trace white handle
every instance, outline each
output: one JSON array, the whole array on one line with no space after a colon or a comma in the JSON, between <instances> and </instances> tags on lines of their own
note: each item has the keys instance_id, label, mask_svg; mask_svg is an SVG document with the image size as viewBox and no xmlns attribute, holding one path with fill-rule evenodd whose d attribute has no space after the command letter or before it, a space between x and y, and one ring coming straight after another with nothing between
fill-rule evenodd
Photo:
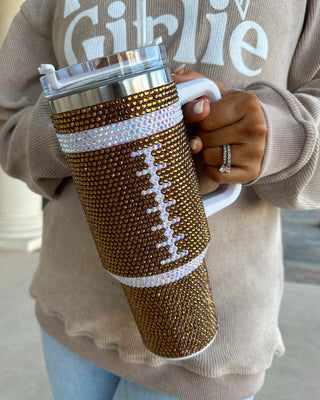
<instances>
[{"instance_id":1,"label":"white handle","mask_svg":"<svg viewBox=\"0 0 320 400\"><path fill-rule=\"evenodd\" d=\"M213 102L221 99L220 91L217 85L211 80L204 78L197 79L177 84L177 88L180 102L183 105L201 96L206 96ZM235 201L238 197L241 191L242 185L235 183L230 184L223 184L219 185L218 189L211 193L202 196L202 200L204 205L206 216L208 217L226 207Z\"/></svg>"},{"instance_id":2,"label":"white handle","mask_svg":"<svg viewBox=\"0 0 320 400\"><path fill-rule=\"evenodd\" d=\"M211 102L214 102L221 99L220 91L217 85L213 81L206 78L201 78L192 80L178 84L176 85L178 92L179 98L181 105L183 105L197 98L205 95L209 98Z\"/></svg>"}]
</instances>

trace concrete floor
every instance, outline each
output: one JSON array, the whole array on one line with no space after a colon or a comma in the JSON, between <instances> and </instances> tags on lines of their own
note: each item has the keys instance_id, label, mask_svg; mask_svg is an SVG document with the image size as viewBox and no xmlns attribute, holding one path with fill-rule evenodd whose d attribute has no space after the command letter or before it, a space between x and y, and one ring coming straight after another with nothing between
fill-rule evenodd
<instances>
[{"instance_id":1,"label":"concrete floor","mask_svg":"<svg viewBox=\"0 0 320 400\"><path fill-rule=\"evenodd\" d=\"M0 288L0 400L53 400L50 390L41 346L39 329L34 314L34 302L29 295L28 289L38 262L39 254L9 251L0 251L0 273L1 277Z\"/></svg>"},{"instance_id":2,"label":"concrete floor","mask_svg":"<svg viewBox=\"0 0 320 400\"><path fill-rule=\"evenodd\" d=\"M320 396L320 312L318 306L320 302L320 288L318 280L320 271L320 241L313 242L320 236L320 229L316 227L314 215L287 212L284 218L284 245L286 250L285 259L290 260L288 271L289 278L286 282L280 317L280 325L287 350L285 356L275 360L267 375L265 384L260 393L256 396L256 400L318 400ZM34 315L34 303L27 292L38 261L39 254L10 251L0 251L0 355L0 400L53 400L47 378L41 347L39 330ZM305 242L299 251L294 244L301 236ZM306 248L309 244L311 249L306 256Z\"/></svg>"},{"instance_id":3,"label":"concrete floor","mask_svg":"<svg viewBox=\"0 0 320 400\"><path fill-rule=\"evenodd\" d=\"M265 383L260 393L256 396L256 400L320 400L320 338L319 334L320 328L320 314L319 310L320 298L320 286L297 283L285 283L284 295L280 315L280 327L286 348L286 352L284 356L274 360L272 367L268 370Z\"/></svg>"}]
</instances>

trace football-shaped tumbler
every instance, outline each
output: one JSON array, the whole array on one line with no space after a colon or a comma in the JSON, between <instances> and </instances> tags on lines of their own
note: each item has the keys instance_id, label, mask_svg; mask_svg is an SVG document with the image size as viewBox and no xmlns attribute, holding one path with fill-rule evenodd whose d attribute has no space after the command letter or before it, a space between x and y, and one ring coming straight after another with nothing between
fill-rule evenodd
<instances>
[{"instance_id":1,"label":"football-shaped tumbler","mask_svg":"<svg viewBox=\"0 0 320 400\"><path fill-rule=\"evenodd\" d=\"M196 355L210 345L216 336L218 326L205 263L205 257L210 238L204 206L201 197L183 120L181 105L204 94L209 96L212 101L219 99L219 91L212 81L205 79L195 80L176 86L172 80L164 46L148 46L143 48L93 60L57 71L50 65L42 65L39 70L44 75L41 80L61 147L67 158L76 187L96 244L103 266L122 286L144 343L149 350L159 356L171 359L187 358ZM205 199L209 214L223 208L235 200L240 190L239 185L224 185L221 190Z\"/></svg>"}]
</instances>

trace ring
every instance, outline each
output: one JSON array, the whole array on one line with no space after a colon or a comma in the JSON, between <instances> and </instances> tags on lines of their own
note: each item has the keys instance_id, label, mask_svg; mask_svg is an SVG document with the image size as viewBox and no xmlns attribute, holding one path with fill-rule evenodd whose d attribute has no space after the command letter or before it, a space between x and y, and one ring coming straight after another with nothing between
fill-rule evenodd
<instances>
[{"instance_id":1,"label":"ring","mask_svg":"<svg viewBox=\"0 0 320 400\"><path fill-rule=\"evenodd\" d=\"M219 172L224 173L230 173L231 165L231 145L229 144L227 144L222 146L223 150L223 163L219 169Z\"/></svg>"}]
</instances>

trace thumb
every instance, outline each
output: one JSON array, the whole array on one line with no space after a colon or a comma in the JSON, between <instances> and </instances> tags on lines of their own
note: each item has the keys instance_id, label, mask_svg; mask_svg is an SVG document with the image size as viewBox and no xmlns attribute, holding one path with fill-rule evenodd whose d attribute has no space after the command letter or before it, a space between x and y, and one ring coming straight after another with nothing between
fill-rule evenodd
<instances>
[{"instance_id":1,"label":"thumb","mask_svg":"<svg viewBox=\"0 0 320 400\"><path fill-rule=\"evenodd\" d=\"M173 74L172 77L176 84L188 81L199 78L203 78L204 76L194 71L188 71L186 72L179 73L177 74Z\"/></svg>"},{"instance_id":2,"label":"thumb","mask_svg":"<svg viewBox=\"0 0 320 400\"><path fill-rule=\"evenodd\" d=\"M181 75L185 73L185 64L183 64L179 66L172 72L172 75Z\"/></svg>"}]
</instances>

